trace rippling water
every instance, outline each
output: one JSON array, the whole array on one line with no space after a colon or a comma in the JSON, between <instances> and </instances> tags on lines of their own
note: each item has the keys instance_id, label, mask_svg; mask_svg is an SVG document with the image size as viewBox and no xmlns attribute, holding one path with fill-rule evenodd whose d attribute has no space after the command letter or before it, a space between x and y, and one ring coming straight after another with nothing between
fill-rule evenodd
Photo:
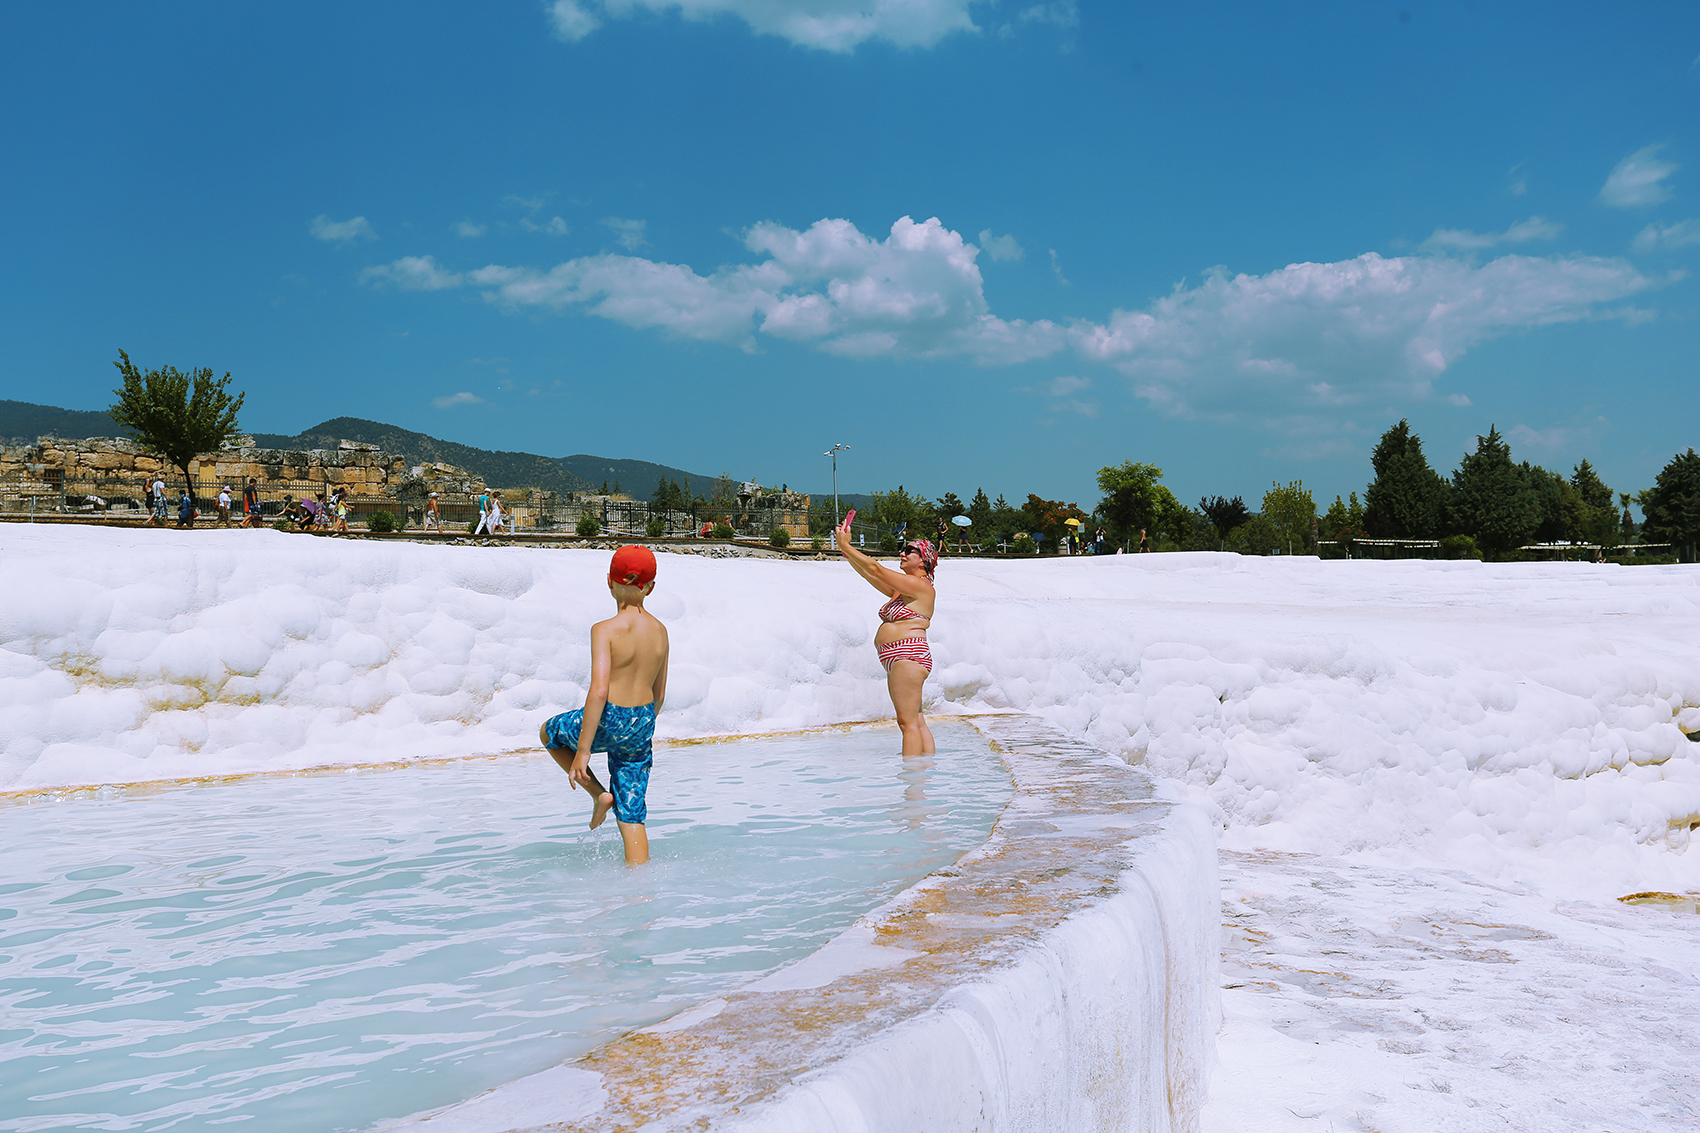
<instances>
[{"instance_id":1,"label":"rippling water","mask_svg":"<svg viewBox=\"0 0 1700 1133\"><path fill-rule=\"evenodd\" d=\"M936 759L900 761L893 729L877 729L659 749L649 797L652 865L625 869L613 824L587 832L588 801L547 758L484 759L388 771L358 771L29 801L0 808L0 1130L133 1129L361 1130L447 1103L554 1064L809 953L875 905L984 840L1011 787L1003 766L969 727L942 725Z\"/></svg>"}]
</instances>

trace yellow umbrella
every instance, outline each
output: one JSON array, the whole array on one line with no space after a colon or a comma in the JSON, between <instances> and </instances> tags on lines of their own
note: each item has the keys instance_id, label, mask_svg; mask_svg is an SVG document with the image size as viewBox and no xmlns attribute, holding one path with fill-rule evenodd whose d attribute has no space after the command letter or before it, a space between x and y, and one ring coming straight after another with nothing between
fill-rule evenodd
<instances>
[{"instance_id":1,"label":"yellow umbrella","mask_svg":"<svg viewBox=\"0 0 1700 1133\"><path fill-rule=\"evenodd\" d=\"M1071 517L1065 520L1065 525L1072 526L1080 526L1080 521L1076 518Z\"/></svg>"}]
</instances>

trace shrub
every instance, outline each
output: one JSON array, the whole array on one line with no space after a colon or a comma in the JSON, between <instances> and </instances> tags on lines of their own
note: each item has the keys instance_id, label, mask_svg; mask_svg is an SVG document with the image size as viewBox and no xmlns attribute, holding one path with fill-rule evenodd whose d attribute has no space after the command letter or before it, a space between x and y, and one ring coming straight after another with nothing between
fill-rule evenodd
<instances>
[{"instance_id":1,"label":"shrub","mask_svg":"<svg viewBox=\"0 0 1700 1133\"><path fill-rule=\"evenodd\" d=\"M650 538L659 538L663 536L665 529L665 522L659 517L651 517L646 524L646 535Z\"/></svg>"},{"instance_id":2,"label":"shrub","mask_svg":"<svg viewBox=\"0 0 1700 1133\"><path fill-rule=\"evenodd\" d=\"M270 526L275 530L286 532L294 530L294 527L287 518L280 517L272 522Z\"/></svg>"},{"instance_id":3,"label":"shrub","mask_svg":"<svg viewBox=\"0 0 1700 1133\"><path fill-rule=\"evenodd\" d=\"M997 553L999 548L997 535L986 535L979 543L980 550L984 553Z\"/></svg>"},{"instance_id":4,"label":"shrub","mask_svg":"<svg viewBox=\"0 0 1700 1133\"><path fill-rule=\"evenodd\" d=\"M775 527L771 532L768 540L771 545L778 548L788 547L791 541L791 537L788 531L781 527Z\"/></svg>"},{"instance_id":5,"label":"shrub","mask_svg":"<svg viewBox=\"0 0 1700 1133\"><path fill-rule=\"evenodd\" d=\"M395 515L385 509L373 512L367 519L366 524L368 530L375 533L389 533L397 530L397 521Z\"/></svg>"},{"instance_id":6,"label":"shrub","mask_svg":"<svg viewBox=\"0 0 1700 1133\"><path fill-rule=\"evenodd\" d=\"M887 533L880 537L880 549L882 553L890 555L896 555L900 549L900 544L895 534Z\"/></svg>"},{"instance_id":7,"label":"shrub","mask_svg":"<svg viewBox=\"0 0 1700 1133\"><path fill-rule=\"evenodd\" d=\"M735 538L735 531L729 524L722 522L716 524L712 530L712 537L719 539L725 539L729 540Z\"/></svg>"},{"instance_id":8,"label":"shrub","mask_svg":"<svg viewBox=\"0 0 1700 1133\"><path fill-rule=\"evenodd\" d=\"M1017 535L1010 543L1010 551L1019 554L1038 554L1038 546L1028 534L1023 533Z\"/></svg>"},{"instance_id":9,"label":"shrub","mask_svg":"<svg viewBox=\"0 0 1700 1133\"><path fill-rule=\"evenodd\" d=\"M818 534L810 536L810 546L813 551L818 552L822 550L824 545L822 537Z\"/></svg>"},{"instance_id":10,"label":"shrub","mask_svg":"<svg viewBox=\"0 0 1700 1133\"><path fill-rule=\"evenodd\" d=\"M594 537L600 533L600 524L595 517L587 514L580 517L576 525L576 534L582 537Z\"/></svg>"},{"instance_id":11,"label":"shrub","mask_svg":"<svg viewBox=\"0 0 1700 1133\"><path fill-rule=\"evenodd\" d=\"M1459 534L1446 537L1440 544L1441 556L1445 559L1474 559L1479 560L1483 557L1472 536Z\"/></svg>"}]
</instances>

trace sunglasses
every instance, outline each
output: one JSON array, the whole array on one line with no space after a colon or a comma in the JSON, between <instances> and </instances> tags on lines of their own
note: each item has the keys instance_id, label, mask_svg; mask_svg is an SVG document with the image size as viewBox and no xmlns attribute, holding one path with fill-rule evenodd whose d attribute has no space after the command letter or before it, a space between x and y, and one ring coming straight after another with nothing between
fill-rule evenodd
<instances>
[{"instance_id":1,"label":"sunglasses","mask_svg":"<svg viewBox=\"0 0 1700 1133\"><path fill-rule=\"evenodd\" d=\"M925 556L922 549L913 544L907 544L902 548L901 555L913 554L924 558Z\"/></svg>"}]
</instances>

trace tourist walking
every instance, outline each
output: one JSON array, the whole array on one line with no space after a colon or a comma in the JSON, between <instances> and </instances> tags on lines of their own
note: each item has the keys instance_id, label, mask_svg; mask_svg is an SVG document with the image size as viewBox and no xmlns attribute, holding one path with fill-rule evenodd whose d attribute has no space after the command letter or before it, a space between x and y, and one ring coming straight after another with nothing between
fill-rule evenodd
<instances>
[{"instance_id":1,"label":"tourist walking","mask_svg":"<svg viewBox=\"0 0 1700 1133\"><path fill-rule=\"evenodd\" d=\"M423 523L423 530L441 532L441 526L437 492L430 492L425 509Z\"/></svg>"},{"instance_id":2,"label":"tourist walking","mask_svg":"<svg viewBox=\"0 0 1700 1133\"><path fill-rule=\"evenodd\" d=\"M232 500L230 485L223 485L220 490L217 500L220 514L221 524L227 528L230 524L230 511Z\"/></svg>"},{"instance_id":3,"label":"tourist walking","mask_svg":"<svg viewBox=\"0 0 1700 1133\"><path fill-rule=\"evenodd\" d=\"M489 514L491 497L487 488L480 496L478 501L479 513L478 523L474 530L475 535L488 534Z\"/></svg>"},{"instance_id":4,"label":"tourist walking","mask_svg":"<svg viewBox=\"0 0 1700 1133\"><path fill-rule=\"evenodd\" d=\"M165 483L160 475L155 474L150 486L152 522L163 524L167 521L168 515Z\"/></svg>"},{"instance_id":5,"label":"tourist walking","mask_svg":"<svg viewBox=\"0 0 1700 1133\"><path fill-rule=\"evenodd\" d=\"M334 533L343 534L348 534L347 521L348 510L347 499L347 491L345 487L338 487L334 492L333 497L335 520Z\"/></svg>"},{"instance_id":6,"label":"tourist walking","mask_svg":"<svg viewBox=\"0 0 1700 1133\"><path fill-rule=\"evenodd\" d=\"M257 528L262 526L261 508L256 478L250 477L244 490L243 497L244 525Z\"/></svg>"},{"instance_id":7,"label":"tourist walking","mask_svg":"<svg viewBox=\"0 0 1700 1133\"><path fill-rule=\"evenodd\" d=\"M925 539L906 542L900 550L898 571L884 567L852 544L850 527L855 513L852 509L835 530L837 547L856 572L890 600L879 610L880 625L874 637L876 653L887 674L888 689L902 736L902 755L932 754L936 749L931 731L922 713L923 685L933 665L926 635L937 600L933 579L938 559L937 550Z\"/></svg>"}]
</instances>

